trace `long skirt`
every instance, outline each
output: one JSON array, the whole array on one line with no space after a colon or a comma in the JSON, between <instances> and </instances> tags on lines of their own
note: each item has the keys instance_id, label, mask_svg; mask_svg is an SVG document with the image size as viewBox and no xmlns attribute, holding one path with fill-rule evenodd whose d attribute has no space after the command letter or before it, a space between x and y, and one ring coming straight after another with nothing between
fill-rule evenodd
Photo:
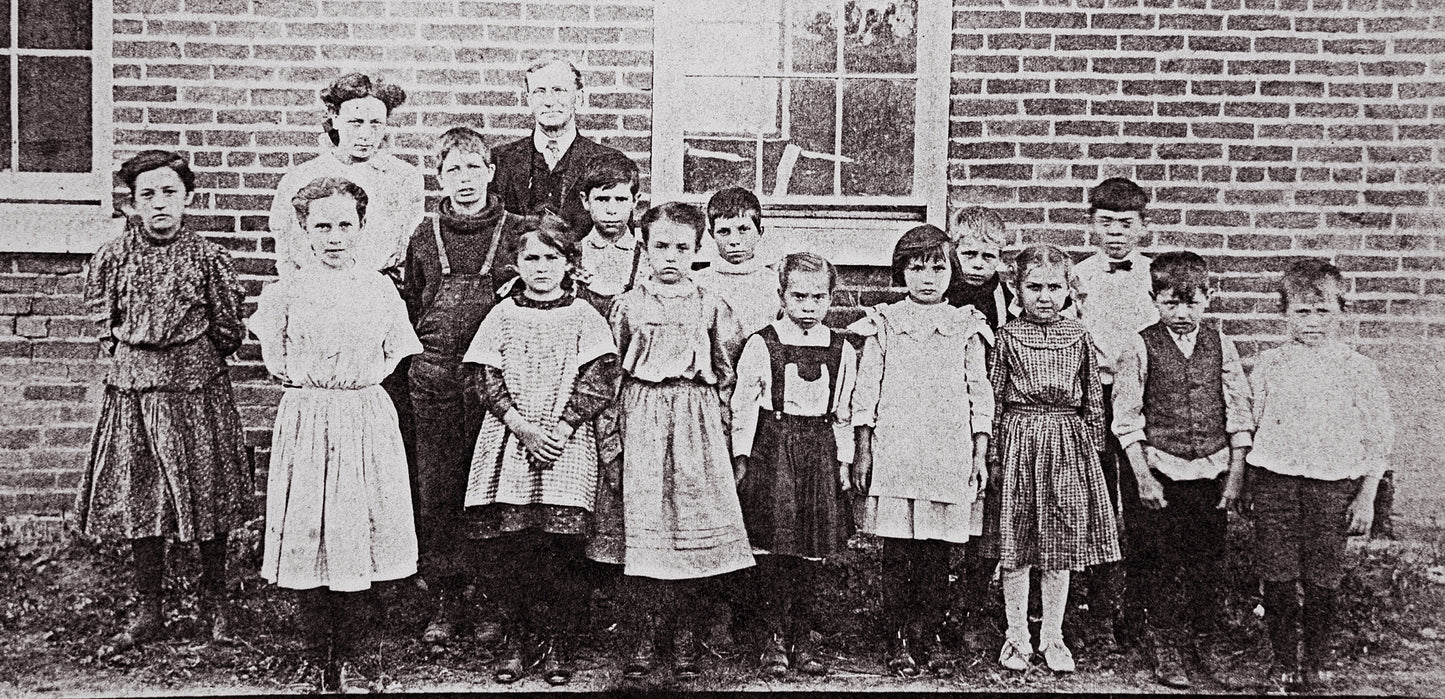
<instances>
[{"instance_id":1,"label":"long skirt","mask_svg":"<svg viewBox=\"0 0 1445 699\"><path fill-rule=\"evenodd\" d=\"M267 526L261 575L281 587L297 589L327 587L335 591L368 590L372 582L404 578L416 573L418 553L405 455L393 403L378 385L355 390L287 389L277 409L267 496Z\"/></svg>"},{"instance_id":2,"label":"long skirt","mask_svg":"<svg viewBox=\"0 0 1445 699\"><path fill-rule=\"evenodd\" d=\"M838 481L837 446L829 417L802 417L761 411L748 471L739 488L744 521L752 547L772 553L810 558L823 558L844 550L853 525L851 513Z\"/></svg>"},{"instance_id":3,"label":"long skirt","mask_svg":"<svg viewBox=\"0 0 1445 699\"><path fill-rule=\"evenodd\" d=\"M80 531L99 540L120 540L150 537L172 537L181 541L205 541L242 526L253 513L254 480L244 452L242 428L228 375L223 371L194 391L135 391L106 387L86 473L76 501Z\"/></svg>"},{"instance_id":4,"label":"long skirt","mask_svg":"<svg viewBox=\"0 0 1445 699\"><path fill-rule=\"evenodd\" d=\"M1004 568L1036 567L1047 570L1076 570L1121 559L1118 527L1097 452L1093 448L1077 412L1027 413L1009 409L1004 415L999 436L1002 474L998 536L985 537L983 555L998 558Z\"/></svg>"},{"instance_id":5,"label":"long skirt","mask_svg":"<svg viewBox=\"0 0 1445 699\"><path fill-rule=\"evenodd\" d=\"M660 579L687 579L707 577L745 568L754 564L742 518L721 418L721 405L716 387L688 381L672 381L656 384L628 380L622 391L623 493L626 545L624 574Z\"/></svg>"}]
</instances>

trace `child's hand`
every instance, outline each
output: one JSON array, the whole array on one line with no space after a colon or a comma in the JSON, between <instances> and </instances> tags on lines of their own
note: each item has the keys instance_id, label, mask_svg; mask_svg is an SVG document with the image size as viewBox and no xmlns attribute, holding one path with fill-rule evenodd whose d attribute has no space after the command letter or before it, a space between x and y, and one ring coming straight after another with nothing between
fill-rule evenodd
<instances>
[{"instance_id":1,"label":"child's hand","mask_svg":"<svg viewBox=\"0 0 1445 699\"><path fill-rule=\"evenodd\" d=\"M511 427L534 460L544 465L549 465L559 457L561 452L560 443L552 433L543 430L538 426L524 419L520 419Z\"/></svg>"},{"instance_id":2,"label":"child's hand","mask_svg":"<svg viewBox=\"0 0 1445 699\"><path fill-rule=\"evenodd\" d=\"M864 494L868 492L871 477L872 455L870 450L862 450L856 455L852 470L853 488L859 493Z\"/></svg>"},{"instance_id":3,"label":"child's hand","mask_svg":"<svg viewBox=\"0 0 1445 699\"><path fill-rule=\"evenodd\" d=\"M1168 504L1165 498L1162 486L1152 473L1137 474L1139 497L1142 504L1148 509L1157 510L1165 508Z\"/></svg>"},{"instance_id":4,"label":"child's hand","mask_svg":"<svg viewBox=\"0 0 1445 699\"><path fill-rule=\"evenodd\" d=\"M1362 493L1353 499L1347 511L1348 529L1347 535L1356 536L1367 534L1374 519L1374 502L1373 493L1369 493L1372 497L1363 497L1367 493Z\"/></svg>"},{"instance_id":5,"label":"child's hand","mask_svg":"<svg viewBox=\"0 0 1445 699\"><path fill-rule=\"evenodd\" d=\"M977 454L973 460L973 467L969 481L969 487L973 490L975 501L982 498L987 486L988 482L989 473L985 457L981 454Z\"/></svg>"},{"instance_id":6,"label":"child's hand","mask_svg":"<svg viewBox=\"0 0 1445 699\"><path fill-rule=\"evenodd\" d=\"M1243 471L1231 471L1228 477L1222 494L1216 508L1224 510L1234 510L1240 502L1243 489Z\"/></svg>"},{"instance_id":7,"label":"child's hand","mask_svg":"<svg viewBox=\"0 0 1445 699\"><path fill-rule=\"evenodd\" d=\"M565 421L559 420L551 431L547 433L545 449L541 455L549 461L556 461L561 455L574 432L575 428Z\"/></svg>"},{"instance_id":8,"label":"child's hand","mask_svg":"<svg viewBox=\"0 0 1445 699\"><path fill-rule=\"evenodd\" d=\"M851 476L852 464L840 461L838 474L840 487L841 491L846 493L850 490L851 482L850 484Z\"/></svg>"},{"instance_id":9,"label":"child's hand","mask_svg":"<svg viewBox=\"0 0 1445 699\"><path fill-rule=\"evenodd\" d=\"M739 485L746 476L747 470L748 456L744 455L738 455L733 457L733 472L735 485Z\"/></svg>"}]
</instances>

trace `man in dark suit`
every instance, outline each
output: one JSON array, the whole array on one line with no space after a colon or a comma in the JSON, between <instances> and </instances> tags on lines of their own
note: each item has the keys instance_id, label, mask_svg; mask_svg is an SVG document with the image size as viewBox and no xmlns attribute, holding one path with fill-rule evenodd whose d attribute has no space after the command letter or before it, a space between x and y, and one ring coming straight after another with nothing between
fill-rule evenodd
<instances>
[{"instance_id":1,"label":"man in dark suit","mask_svg":"<svg viewBox=\"0 0 1445 699\"><path fill-rule=\"evenodd\" d=\"M569 61L555 56L538 60L526 72L527 100L535 119L535 126L532 135L494 148L496 174L492 186L507 211L526 216L537 216L544 210L551 210L564 218L577 236L585 235L591 226L590 216L584 208L578 185L581 173L589 161L603 154L620 152L591 140L577 133L576 112L583 99L581 72Z\"/></svg>"}]
</instances>

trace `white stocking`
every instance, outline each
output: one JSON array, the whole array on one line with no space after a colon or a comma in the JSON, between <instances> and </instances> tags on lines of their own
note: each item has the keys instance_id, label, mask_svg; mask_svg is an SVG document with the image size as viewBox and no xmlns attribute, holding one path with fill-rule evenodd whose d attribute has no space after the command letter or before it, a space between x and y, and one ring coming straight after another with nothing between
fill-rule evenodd
<instances>
[{"instance_id":1,"label":"white stocking","mask_svg":"<svg viewBox=\"0 0 1445 699\"><path fill-rule=\"evenodd\" d=\"M1022 649L1031 649L1028 621L1028 611L1030 576L1030 567L1024 567L1015 569L1002 569L1002 578L1007 624L1007 637L1017 646Z\"/></svg>"},{"instance_id":2,"label":"white stocking","mask_svg":"<svg viewBox=\"0 0 1445 699\"><path fill-rule=\"evenodd\" d=\"M1040 638L1040 646L1048 645L1052 642L1063 644L1062 623L1068 596L1070 577L1070 570L1047 570L1042 572L1041 592L1043 607L1043 620Z\"/></svg>"}]
</instances>

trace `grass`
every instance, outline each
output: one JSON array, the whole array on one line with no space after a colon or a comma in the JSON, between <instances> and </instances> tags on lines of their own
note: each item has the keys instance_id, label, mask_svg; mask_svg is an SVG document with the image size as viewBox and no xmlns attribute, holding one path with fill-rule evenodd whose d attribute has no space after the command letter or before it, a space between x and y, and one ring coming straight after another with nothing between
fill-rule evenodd
<instances>
[{"instance_id":1,"label":"grass","mask_svg":"<svg viewBox=\"0 0 1445 699\"><path fill-rule=\"evenodd\" d=\"M254 573L259 562L258 533L250 531L232 541L237 645L221 646L200 642L206 628L197 618L194 584L199 570L193 549L174 546L166 582L167 640L111 657L97 658L95 651L129 613L129 566L122 547L89 544L76 539L8 544L0 554L0 695L29 695L265 693L306 691L298 675L293 594L265 585ZM918 690L1092 692L1161 692L1139 652L1102 652L1075 644L1079 673L1058 678L1039 666L1023 674L1008 673L995 663L996 647L962 653L958 677L950 681L888 678L881 661L877 548L864 540L829 569L827 593L818 604L823 620L823 649L833 657L833 674L821 679L792 676L779 682L757 673L751 651L710 658L700 679L678 685L664 669L642 683L623 680L618 669L627 644L616 621L625 615L605 594L598 596L574 689L675 690L679 689ZM1356 694L1445 696L1445 527L1402 524L1400 541L1352 543L1352 567L1342 589L1333 691ZM465 638L444 650L428 648L417 639L430 611L424 595L410 580L378 586L382 607L367 662L407 690L492 690L489 649ZM1269 660L1261 622L1253 612L1259 600L1247 547L1248 526L1238 521L1232 529L1227 598L1228 630L1206 645L1203 654L1213 672L1194 672L1199 691L1257 693L1245 680ZM547 686L531 676L505 689L540 690Z\"/></svg>"}]
</instances>

